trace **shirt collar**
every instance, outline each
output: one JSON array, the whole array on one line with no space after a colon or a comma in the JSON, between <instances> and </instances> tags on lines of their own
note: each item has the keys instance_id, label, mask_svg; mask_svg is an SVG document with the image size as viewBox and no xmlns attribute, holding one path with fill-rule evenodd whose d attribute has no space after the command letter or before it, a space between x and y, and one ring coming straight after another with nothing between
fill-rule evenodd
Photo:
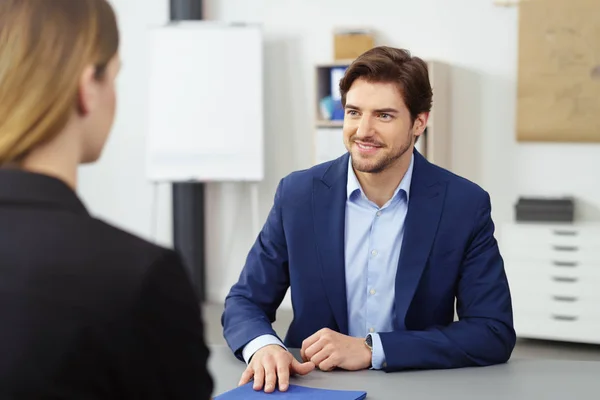
<instances>
[{"instance_id":1,"label":"shirt collar","mask_svg":"<svg viewBox=\"0 0 600 400\"><path fill-rule=\"evenodd\" d=\"M396 189L392 198L396 197L401 190L406 194L406 200L408 201L410 197L410 189L412 178L414 163L414 154L412 154L410 163L408 168L403 178L400 183ZM353 194L358 191L364 194L358 180L352 167L352 159L350 155L348 162L347 187L347 199L350 199Z\"/></svg>"}]
</instances>

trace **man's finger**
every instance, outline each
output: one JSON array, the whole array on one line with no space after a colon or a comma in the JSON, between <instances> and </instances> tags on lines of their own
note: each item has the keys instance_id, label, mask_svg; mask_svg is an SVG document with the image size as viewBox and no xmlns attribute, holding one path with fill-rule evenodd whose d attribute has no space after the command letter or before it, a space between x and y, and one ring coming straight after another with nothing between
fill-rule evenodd
<instances>
[{"instance_id":1,"label":"man's finger","mask_svg":"<svg viewBox=\"0 0 600 400\"><path fill-rule=\"evenodd\" d=\"M300 375L305 375L309 373L315 369L315 367L314 363L310 362L301 363L297 360L295 358L292 362L291 366L292 370L292 373Z\"/></svg>"},{"instance_id":2,"label":"man's finger","mask_svg":"<svg viewBox=\"0 0 600 400\"><path fill-rule=\"evenodd\" d=\"M331 356L326 359L319 364L319 369L323 371L331 371L336 368L335 361L333 356Z\"/></svg>"},{"instance_id":3,"label":"man's finger","mask_svg":"<svg viewBox=\"0 0 600 400\"><path fill-rule=\"evenodd\" d=\"M300 351L301 358L305 361L309 361L310 357L306 354L306 350L320 339L320 331L319 331L307 338L303 341L301 350Z\"/></svg>"},{"instance_id":4,"label":"man's finger","mask_svg":"<svg viewBox=\"0 0 600 400\"><path fill-rule=\"evenodd\" d=\"M263 387L265 373L263 365L259 363L258 362L254 368L254 378L253 389L257 391L262 389Z\"/></svg>"},{"instance_id":5,"label":"man's finger","mask_svg":"<svg viewBox=\"0 0 600 400\"><path fill-rule=\"evenodd\" d=\"M265 378L264 390L266 393L270 393L274 391L276 387L277 379L277 367L275 361L271 361L264 364Z\"/></svg>"},{"instance_id":6,"label":"man's finger","mask_svg":"<svg viewBox=\"0 0 600 400\"><path fill-rule=\"evenodd\" d=\"M313 357L318 353L322 351L325 347L325 342L322 340L318 340L308 347L305 352L305 357L306 357L305 361L313 361L314 364L314 362ZM315 363L315 365L319 365L317 364Z\"/></svg>"},{"instance_id":7,"label":"man's finger","mask_svg":"<svg viewBox=\"0 0 600 400\"><path fill-rule=\"evenodd\" d=\"M241 386L246 384L250 382L251 379L254 375L254 371L252 367L248 366L241 376L241 378L238 384L238 386Z\"/></svg>"},{"instance_id":8,"label":"man's finger","mask_svg":"<svg viewBox=\"0 0 600 400\"><path fill-rule=\"evenodd\" d=\"M321 369L321 363L322 363L331 356L332 352L330 348L326 346L323 348L314 355L312 356L310 360L314 365L320 369Z\"/></svg>"},{"instance_id":9,"label":"man's finger","mask_svg":"<svg viewBox=\"0 0 600 400\"><path fill-rule=\"evenodd\" d=\"M290 366L289 359L286 358L278 360L277 365L277 370L278 386L280 391L285 391L289 388Z\"/></svg>"}]
</instances>

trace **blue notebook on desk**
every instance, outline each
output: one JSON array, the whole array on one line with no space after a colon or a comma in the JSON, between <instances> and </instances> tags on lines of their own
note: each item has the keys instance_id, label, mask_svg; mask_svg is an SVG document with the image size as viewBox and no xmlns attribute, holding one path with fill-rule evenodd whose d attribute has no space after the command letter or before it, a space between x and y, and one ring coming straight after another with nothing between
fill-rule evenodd
<instances>
[{"instance_id":1,"label":"blue notebook on desk","mask_svg":"<svg viewBox=\"0 0 600 400\"><path fill-rule=\"evenodd\" d=\"M256 391L253 389L252 382L215 397L214 400L258 400L269 399L292 400L301 400L305 399L316 400L362 400L366 398L366 392L341 390L330 390L306 387L302 386L290 385L287 391L283 392L276 391L272 393L266 393L263 391Z\"/></svg>"}]
</instances>

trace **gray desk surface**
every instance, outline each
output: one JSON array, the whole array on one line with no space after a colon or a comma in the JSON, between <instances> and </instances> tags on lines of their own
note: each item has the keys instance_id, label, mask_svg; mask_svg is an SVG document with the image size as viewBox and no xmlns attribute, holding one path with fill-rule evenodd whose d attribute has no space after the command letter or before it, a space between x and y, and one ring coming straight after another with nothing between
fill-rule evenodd
<instances>
[{"instance_id":1,"label":"gray desk surface","mask_svg":"<svg viewBox=\"0 0 600 400\"><path fill-rule=\"evenodd\" d=\"M600 362L530 359L512 359L506 364L495 366L442 370L398 372L390 373L369 370L352 372L343 371L323 372L316 370L305 376L292 378L291 384L329 389L356 390L367 391L367 399L377 400L390 399L443 399L447 400L488 399L542 399L547 400L562 399L600 399ZM236 359L226 346L211 346L210 366L212 375L215 382L214 396L235 388L245 367L244 363Z\"/></svg>"}]
</instances>

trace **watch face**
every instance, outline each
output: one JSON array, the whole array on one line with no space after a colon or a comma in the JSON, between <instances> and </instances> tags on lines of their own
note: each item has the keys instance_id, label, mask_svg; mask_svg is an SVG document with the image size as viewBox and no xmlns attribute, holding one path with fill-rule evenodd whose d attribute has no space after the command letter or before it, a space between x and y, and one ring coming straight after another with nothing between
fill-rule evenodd
<instances>
[{"instance_id":1,"label":"watch face","mask_svg":"<svg viewBox=\"0 0 600 400\"><path fill-rule=\"evenodd\" d=\"M367 335L366 340L366 342L367 346L372 347L372 337L371 335Z\"/></svg>"}]
</instances>

